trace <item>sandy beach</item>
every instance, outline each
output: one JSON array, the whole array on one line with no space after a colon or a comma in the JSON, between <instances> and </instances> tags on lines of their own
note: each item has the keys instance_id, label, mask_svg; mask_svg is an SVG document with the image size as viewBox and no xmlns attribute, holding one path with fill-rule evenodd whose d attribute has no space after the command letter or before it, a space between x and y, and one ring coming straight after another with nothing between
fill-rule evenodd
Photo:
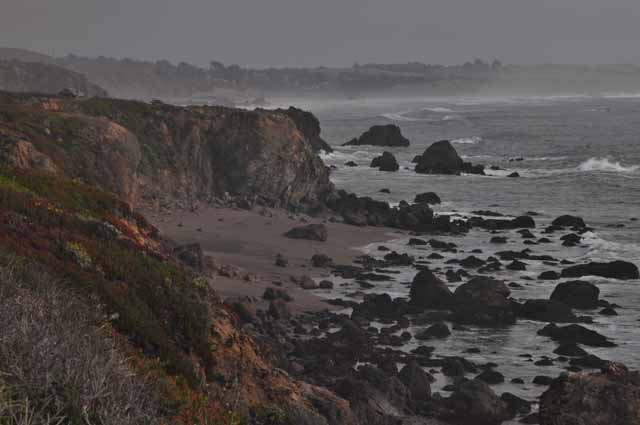
<instances>
[{"instance_id":1,"label":"sandy beach","mask_svg":"<svg viewBox=\"0 0 640 425\"><path fill-rule=\"evenodd\" d=\"M226 208L203 208L193 212L181 212L168 215L145 213L159 229L164 236L181 244L198 242L204 251L218 262L241 268L245 272L255 274L258 281L251 282L217 276L212 284L223 298L246 296L260 298L267 287L280 283L282 288L286 289L295 300L289 304L293 312L316 311L333 308L311 292L300 289L290 278L307 275L313 278L329 277L327 269L311 267L310 258L316 254L324 254L332 258L335 264L351 264L355 257L362 254L360 248L372 243L382 242L398 236L399 230L377 227L359 227L325 221L305 216L296 217L285 211L276 209L265 209L245 210ZM325 242L291 239L283 235L292 227L321 222L327 226L329 239ZM275 260L278 253L288 259L288 267L275 266Z\"/></svg>"}]
</instances>

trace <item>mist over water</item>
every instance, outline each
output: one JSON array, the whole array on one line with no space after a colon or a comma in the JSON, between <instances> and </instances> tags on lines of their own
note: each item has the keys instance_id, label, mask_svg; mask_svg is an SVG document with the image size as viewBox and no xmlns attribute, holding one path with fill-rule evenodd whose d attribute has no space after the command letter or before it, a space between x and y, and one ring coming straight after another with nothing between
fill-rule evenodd
<instances>
[{"instance_id":1,"label":"mist over water","mask_svg":"<svg viewBox=\"0 0 640 425\"><path fill-rule=\"evenodd\" d=\"M336 148L334 153L321 155L327 164L337 166L331 177L338 187L395 204L402 200L411 202L417 193L435 191L444 202L435 207L436 212L465 214L475 210L490 210L513 216L536 211L536 235L557 216L564 214L580 215L596 231L585 234L580 247L562 247L558 237L569 232L555 233L551 244L528 246L516 231L503 232L511 242L507 245L491 245L489 231L475 230L465 237L435 237L457 244L464 253L446 254L444 260L433 260L430 267L446 270L448 259L467 257L472 249L482 249L481 259L498 251L530 248L534 252L581 263L592 260L626 260L640 265L640 222L631 219L640 216L640 99L631 97L548 97L542 98L383 99L301 103L320 118L324 138ZM466 331L455 331L448 339L425 341L436 348L435 355L462 355L480 364L495 361L507 382L494 387L495 392L510 391L533 402L545 388L530 383L536 375L556 376L569 364L556 361L553 366L536 366L532 363L542 356L557 357L553 352L558 344L535 333L546 324L520 319L517 325L503 328L470 328ZM619 347L607 349L585 347L587 351L604 359L621 361L633 368L640 368L640 281L621 281L599 278L585 278L600 287L602 298L621 306L615 318L598 315L597 310L575 313L592 315L595 323L587 326L613 339ZM488 176L450 176L420 175L413 172L412 158L434 142L448 138L466 161L499 167L503 170L487 170ZM523 289L512 289L512 296L518 300L548 298L559 281L541 281L536 278L542 271L562 269L531 260L525 272L502 271L491 274L496 278L521 284ZM340 147L342 143L359 135L373 124L397 123L411 143L409 148L384 148L368 146ZM417 271L410 268L396 268L400 273L393 282L378 284L371 292L386 292L395 297L408 297L409 283ZM384 150L390 150L398 159L401 169L394 173L381 172L368 166L372 158ZM407 246L407 239L396 239L385 245L395 250L424 258L433 250ZM353 282L345 281L332 292L320 292L326 297L347 296L361 288ZM370 255L381 257L376 245L363 248ZM450 382L439 373L436 391ZM480 347L480 354L464 355L464 349ZM509 384L512 378L524 378L525 385ZM420 344L413 340L402 349L409 350ZM355 161L359 167L344 167L346 161ZM514 170L521 178L506 178ZM533 361L523 358L521 354L533 354ZM390 188L391 194L379 193L382 188Z\"/></svg>"}]
</instances>

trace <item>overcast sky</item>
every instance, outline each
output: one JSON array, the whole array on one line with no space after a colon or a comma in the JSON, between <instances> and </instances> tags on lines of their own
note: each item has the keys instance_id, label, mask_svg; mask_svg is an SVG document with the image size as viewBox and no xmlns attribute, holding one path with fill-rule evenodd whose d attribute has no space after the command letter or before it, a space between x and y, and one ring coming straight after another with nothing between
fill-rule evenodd
<instances>
[{"instance_id":1,"label":"overcast sky","mask_svg":"<svg viewBox=\"0 0 640 425\"><path fill-rule=\"evenodd\" d=\"M487 59L498 58L507 63L640 63L640 0L0 0L0 45L26 48L57 55L72 53L90 56L100 55L190 62L203 65L212 59L249 66L283 66L350 65L356 62L403 62L415 60L430 63L461 63L476 57Z\"/></svg>"}]
</instances>

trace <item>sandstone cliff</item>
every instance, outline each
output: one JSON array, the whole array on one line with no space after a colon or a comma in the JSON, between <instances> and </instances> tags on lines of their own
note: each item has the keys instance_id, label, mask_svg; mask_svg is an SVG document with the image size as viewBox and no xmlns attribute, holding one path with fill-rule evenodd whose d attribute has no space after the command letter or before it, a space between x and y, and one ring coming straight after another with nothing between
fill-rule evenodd
<instances>
[{"instance_id":1,"label":"sandstone cliff","mask_svg":"<svg viewBox=\"0 0 640 425\"><path fill-rule=\"evenodd\" d=\"M311 211L322 208L327 197L333 190L328 171L303 133L285 113L266 111L248 111L219 107L178 107L156 102L150 105L141 102L107 99L64 99L56 97L5 95L0 95L0 161L16 166L50 171L106 188L134 205L156 207L188 206L194 202L209 202L215 198L231 197L249 202Z\"/></svg>"}]
</instances>

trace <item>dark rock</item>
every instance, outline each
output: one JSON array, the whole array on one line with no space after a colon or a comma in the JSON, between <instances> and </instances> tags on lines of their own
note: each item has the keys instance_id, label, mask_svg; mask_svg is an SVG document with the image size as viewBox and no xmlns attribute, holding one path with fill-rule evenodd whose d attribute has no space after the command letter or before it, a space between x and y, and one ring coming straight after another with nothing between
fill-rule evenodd
<instances>
[{"instance_id":1,"label":"dark rock","mask_svg":"<svg viewBox=\"0 0 640 425\"><path fill-rule=\"evenodd\" d=\"M450 331L446 324L442 323L436 323L423 331L415 335L415 338L419 340L424 340L438 338L445 338L451 335Z\"/></svg>"},{"instance_id":2,"label":"dark rock","mask_svg":"<svg viewBox=\"0 0 640 425\"><path fill-rule=\"evenodd\" d=\"M517 172L512 172L511 174L507 175L507 177L512 178L516 178L520 177L520 174Z\"/></svg>"},{"instance_id":3,"label":"dark rock","mask_svg":"<svg viewBox=\"0 0 640 425\"><path fill-rule=\"evenodd\" d=\"M516 384L524 384L524 380L521 378L514 378L509 382Z\"/></svg>"},{"instance_id":4,"label":"dark rock","mask_svg":"<svg viewBox=\"0 0 640 425\"><path fill-rule=\"evenodd\" d=\"M414 263L414 258L406 253L400 254L394 251L384 256L384 260L391 265L400 266L408 266Z\"/></svg>"},{"instance_id":5,"label":"dark rock","mask_svg":"<svg viewBox=\"0 0 640 425\"><path fill-rule=\"evenodd\" d=\"M366 145L379 146L402 147L408 147L411 142L402 135L399 127L391 124L388 125L379 125L373 126L359 137L344 144L343 146L355 146Z\"/></svg>"},{"instance_id":6,"label":"dark rock","mask_svg":"<svg viewBox=\"0 0 640 425\"><path fill-rule=\"evenodd\" d=\"M290 107L286 110L279 109L275 112L281 112L287 115L294 123L299 130L310 144L315 152L324 151L328 153L334 152L331 146L320 137L321 129L319 120L311 113L294 107Z\"/></svg>"},{"instance_id":7,"label":"dark rock","mask_svg":"<svg viewBox=\"0 0 640 425\"><path fill-rule=\"evenodd\" d=\"M496 236L491 238L490 243L497 244L503 244L507 243L507 239L506 237Z\"/></svg>"},{"instance_id":8,"label":"dark rock","mask_svg":"<svg viewBox=\"0 0 640 425\"><path fill-rule=\"evenodd\" d=\"M508 299L510 292L507 286L502 282L486 277L477 277L455 289L453 297L453 302L454 320L459 323L468 324L490 325L509 324L514 324L516 319L512 308L511 303Z\"/></svg>"},{"instance_id":9,"label":"dark rock","mask_svg":"<svg viewBox=\"0 0 640 425\"><path fill-rule=\"evenodd\" d=\"M289 238L296 239L302 239L318 241L327 241L328 232L326 226L323 224L311 224L307 225L293 228L284 235Z\"/></svg>"},{"instance_id":10,"label":"dark rock","mask_svg":"<svg viewBox=\"0 0 640 425\"><path fill-rule=\"evenodd\" d=\"M506 392L501 395L500 399L507 404L512 416L531 413L531 403L511 393Z\"/></svg>"},{"instance_id":11,"label":"dark rock","mask_svg":"<svg viewBox=\"0 0 640 425\"><path fill-rule=\"evenodd\" d=\"M323 280L319 282L319 288L322 289L333 289L334 285L333 282L327 280Z\"/></svg>"},{"instance_id":12,"label":"dark rock","mask_svg":"<svg viewBox=\"0 0 640 425\"><path fill-rule=\"evenodd\" d=\"M287 267L288 263L288 261L286 257L285 257L281 254L277 254L276 256L275 265L279 267Z\"/></svg>"},{"instance_id":13,"label":"dark rock","mask_svg":"<svg viewBox=\"0 0 640 425\"><path fill-rule=\"evenodd\" d=\"M308 276L304 275L297 278L293 276L291 280L303 289L308 290L316 289L318 288L318 284L311 278Z\"/></svg>"},{"instance_id":14,"label":"dark rock","mask_svg":"<svg viewBox=\"0 0 640 425\"><path fill-rule=\"evenodd\" d=\"M539 414L537 413L532 413L520 419L519 423L526 424L535 425L540 423Z\"/></svg>"},{"instance_id":15,"label":"dark rock","mask_svg":"<svg viewBox=\"0 0 640 425\"><path fill-rule=\"evenodd\" d=\"M287 292L286 290L272 287L265 288L262 298L270 301L272 300L281 299L287 302L294 300Z\"/></svg>"},{"instance_id":16,"label":"dark rock","mask_svg":"<svg viewBox=\"0 0 640 425\"><path fill-rule=\"evenodd\" d=\"M359 165L353 161L349 161L344 164L344 165L348 167L356 167Z\"/></svg>"},{"instance_id":17,"label":"dark rock","mask_svg":"<svg viewBox=\"0 0 640 425\"><path fill-rule=\"evenodd\" d=\"M540 423L544 425L567 424L611 425L632 425L640 422L640 374L636 372L631 372L623 365L616 363L611 363L602 372L593 374L570 374L562 379L555 380L549 388L542 394L540 402Z\"/></svg>"},{"instance_id":18,"label":"dark rock","mask_svg":"<svg viewBox=\"0 0 640 425\"><path fill-rule=\"evenodd\" d=\"M564 215L555 219L552 223L553 226L561 227L582 228L586 227L584 220L580 217L568 215Z\"/></svg>"},{"instance_id":19,"label":"dark rock","mask_svg":"<svg viewBox=\"0 0 640 425\"><path fill-rule=\"evenodd\" d=\"M381 193L389 194L392 192L389 189L385 188L381 189L378 191Z\"/></svg>"},{"instance_id":20,"label":"dark rock","mask_svg":"<svg viewBox=\"0 0 640 425\"><path fill-rule=\"evenodd\" d=\"M511 417L507 403L498 398L487 384L479 380L469 380L460 384L445 402L452 413L452 418L455 423L467 425L497 425Z\"/></svg>"},{"instance_id":21,"label":"dark rock","mask_svg":"<svg viewBox=\"0 0 640 425\"><path fill-rule=\"evenodd\" d=\"M572 266L562 270L561 276L564 278L573 278L585 276L596 276L608 278L624 280L635 279L639 279L640 275L637 266L631 263L623 261L612 261L614 262L604 263L593 262L585 264Z\"/></svg>"},{"instance_id":22,"label":"dark rock","mask_svg":"<svg viewBox=\"0 0 640 425\"><path fill-rule=\"evenodd\" d=\"M539 385L550 386L554 379L551 377L541 375L537 375L539 376L534 377L533 382L534 384Z\"/></svg>"},{"instance_id":23,"label":"dark rock","mask_svg":"<svg viewBox=\"0 0 640 425\"><path fill-rule=\"evenodd\" d=\"M411 284L410 293L410 302L412 305L424 308L445 309L450 307L453 295L447 286L429 270L425 269L417 273Z\"/></svg>"},{"instance_id":24,"label":"dark rock","mask_svg":"<svg viewBox=\"0 0 640 425\"><path fill-rule=\"evenodd\" d=\"M546 271L541 273L538 277L539 280L558 280L560 277L557 272L553 271Z\"/></svg>"},{"instance_id":25,"label":"dark rock","mask_svg":"<svg viewBox=\"0 0 640 425\"><path fill-rule=\"evenodd\" d=\"M550 298L568 305L574 308L584 309L588 309L597 307L600 290L593 284L584 281L567 281L557 285Z\"/></svg>"},{"instance_id":26,"label":"dark rock","mask_svg":"<svg viewBox=\"0 0 640 425\"><path fill-rule=\"evenodd\" d=\"M570 362L571 366L574 366L582 368L591 369L601 369L605 368L610 362L602 359L596 356L591 354L586 355L578 358L571 359Z\"/></svg>"},{"instance_id":27,"label":"dark rock","mask_svg":"<svg viewBox=\"0 0 640 425\"><path fill-rule=\"evenodd\" d=\"M399 372L398 377L400 380L407 388L415 401L422 402L431 398L431 390L430 383L433 379L430 375L421 368L417 363L412 361L405 365Z\"/></svg>"},{"instance_id":28,"label":"dark rock","mask_svg":"<svg viewBox=\"0 0 640 425\"><path fill-rule=\"evenodd\" d=\"M555 322L559 323L566 322L576 322L578 319L572 312L569 306L561 302L553 300L538 299L534 300L527 300L522 306L519 313L521 317L532 320L548 322Z\"/></svg>"},{"instance_id":29,"label":"dark rock","mask_svg":"<svg viewBox=\"0 0 640 425\"><path fill-rule=\"evenodd\" d=\"M439 204L442 202L440 198L436 193L432 192L425 192L427 193L422 193L415 196L414 203Z\"/></svg>"},{"instance_id":30,"label":"dark rock","mask_svg":"<svg viewBox=\"0 0 640 425\"><path fill-rule=\"evenodd\" d=\"M586 328L580 325L573 324L562 327L559 327L554 324L550 324L538 331L538 335L547 336L562 343L577 343L597 347L614 347L616 345L610 341L604 336L592 330Z\"/></svg>"},{"instance_id":31,"label":"dark rock","mask_svg":"<svg viewBox=\"0 0 640 425\"><path fill-rule=\"evenodd\" d=\"M519 233L520 233L522 238L525 239L532 239L536 236L527 229L525 229L518 232Z\"/></svg>"},{"instance_id":32,"label":"dark rock","mask_svg":"<svg viewBox=\"0 0 640 425\"><path fill-rule=\"evenodd\" d=\"M395 157L389 152L384 151L382 155L374 158L371 163L369 167L375 168L379 168L380 171L394 172L399 169L399 165Z\"/></svg>"},{"instance_id":33,"label":"dark rock","mask_svg":"<svg viewBox=\"0 0 640 425\"><path fill-rule=\"evenodd\" d=\"M509 270L516 271L525 271L526 269L526 264L517 260L513 260L512 263L509 264L505 267Z\"/></svg>"},{"instance_id":34,"label":"dark rock","mask_svg":"<svg viewBox=\"0 0 640 425\"><path fill-rule=\"evenodd\" d=\"M422 239L414 238L410 238L408 245L413 246L423 246L428 244L428 242Z\"/></svg>"},{"instance_id":35,"label":"dark rock","mask_svg":"<svg viewBox=\"0 0 640 425\"><path fill-rule=\"evenodd\" d=\"M480 267L486 263L485 261L478 258L472 255L460 261L460 265L463 267L468 268L476 268Z\"/></svg>"},{"instance_id":36,"label":"dark rock","mask_svg":"<svg viewBox=\"0 0 640 425\"><path fill-rule=\"evenodd\" d=\"M499 384L504 382L504 376L500 372L487 369L474 378L481 380L490 385L494 385Z\"/></svg>"},{"instance_id":37,"label":"dark rock","mask_svg":"<svg viewBox=\"0 0 640 425\"><path fill-rule=\"evenodd\" d=\"M553 351L556 354L569 357L580 357L588 355L586 351L574 343L566 343L561 345Z\"/></svg>"},{"instance_id":38,"label":"dark rock","mask_svg":"<svg viewBox=\"0 0 640 425\"><path fill-rule=\"evenodd\" d=\"M271 316L278 320L281 319L287 319L292 316L288 306L284 300L279 299L275 299L270 302L268 312Z\"/></svg>"},{"instance_id":39,"label":"dark rock","mask_svg":"<svg viewBox=\"0 0 640 425\"><path fill-rule=\"evenodd\" d=\"M332 259L328 256L323 254L316 254L312 256L311 261L313 267L324 268L332 267L334 263Z\"/></svg>"},{"instance_id":40,"label":"dark rock","mask_svg":"<svg viewBox=\"0 0 640 425\"><path fill-rule=\"evenodd\" d=\"M462 173L475 174L480 174L484 175L484 166L474 166L469 163L465 163L459 156L449 141L444 140L435 143L428 147L420 158L415 167L415 172L423 174L454 174L458 175Z\"/></svg>"}]
</instances>

